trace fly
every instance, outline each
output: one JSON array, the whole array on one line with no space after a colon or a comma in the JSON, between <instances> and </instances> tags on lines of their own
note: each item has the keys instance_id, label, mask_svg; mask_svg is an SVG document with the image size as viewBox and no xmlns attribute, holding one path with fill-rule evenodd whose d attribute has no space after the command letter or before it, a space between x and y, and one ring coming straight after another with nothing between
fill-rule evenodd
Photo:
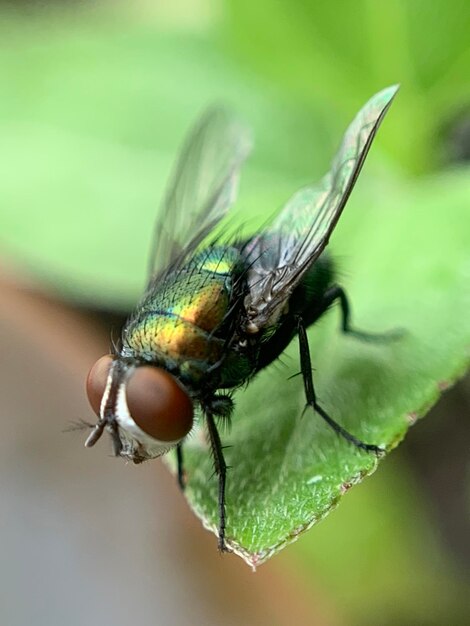
<instances>
[{"instance_id":1,"label":"fly","mask_svg":"<svg viewBox=\"0 0 470 626\"><path fill-rule=\"evenodd\" d=\"M87 391L90 403L99 418L85 444L91 448L106 429L111 435L115 454L139 463L176 449L179 485L184 489L183 444L193 426L195 406L200 409L206 427L219 484L218 499L219 512L218 547L225 551L225 502L226 464L216 421L230 419L234 406L231 391L251 381L257 373L278 358L293 338L297 335L306 402L341 437L366 452L381 454L381 447L360 440L331 418L316 400L307 331L337 300L341 307L342 331L366 340L378 337L351 327L348 298L343 288L336 283L333 263L324 250L353 188L376 133L399 87L394 85L373 96L359 112L347 130L329 171L318 184L299 189L263 231L245 240L236 239L226 244L216 238L203 245L235 201L240 169L251 148L250 132L224 108L207 110L185 142L167 191L156 227L150 261L148 286L139 304L125 324L120 342L113 353L98 360L88 374Z\"/></svg>"}]
</instances>

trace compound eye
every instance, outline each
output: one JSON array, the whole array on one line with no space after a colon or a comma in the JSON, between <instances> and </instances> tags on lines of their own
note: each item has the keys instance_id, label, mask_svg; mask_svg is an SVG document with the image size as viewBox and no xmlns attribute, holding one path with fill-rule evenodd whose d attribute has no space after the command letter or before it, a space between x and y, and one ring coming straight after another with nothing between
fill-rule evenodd
<instances>
[{"instance_id":1,"label":"compound eye","mask_svg":"<svg viewBox=\"0 0 470 626\"><path fill-rule=\"evenodd\" d=\"M86 383L86 388L87 394L90 404L97 416L100 416L100 409L102 397L103 397L107 382L109 370L113 361L112 355L105 355L98 360L89 371Z\"/></svg>"},{"instance_id":2,"label":"compound eye","mask_svg":"<svg viewBox=\"0 0 470 626\"><path fill-rule=\"evenodd\" d=\"M126 386L126 397L129 413L136 424L149 436L159 441L170 442L181 440L190 432L193 422L193 405L191 399L172 375L160 368L152 366L140 366L131 374Z\"/></svg>"}]
</instances>

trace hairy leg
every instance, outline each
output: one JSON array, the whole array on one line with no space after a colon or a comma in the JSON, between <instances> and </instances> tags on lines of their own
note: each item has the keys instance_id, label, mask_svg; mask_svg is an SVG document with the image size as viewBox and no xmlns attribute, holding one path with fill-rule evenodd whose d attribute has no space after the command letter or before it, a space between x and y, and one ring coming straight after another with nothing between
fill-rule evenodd
<instances>
[{"instance_id":1,"label":"hairy leg","mask_svg":"<svg viewBox=\"0 0 470 626\"><path fill-rule=\"evenodd\" d=\"M302 319L299 317L297 321L299 344L301 366L307 405L315 410L328 424L337 434L360 449L380 455L385 451L377 445L365 443L350 433L328 415L324 409L318 404L313 383L312 367L307 334Z\"/></svg>"}]
</instances>

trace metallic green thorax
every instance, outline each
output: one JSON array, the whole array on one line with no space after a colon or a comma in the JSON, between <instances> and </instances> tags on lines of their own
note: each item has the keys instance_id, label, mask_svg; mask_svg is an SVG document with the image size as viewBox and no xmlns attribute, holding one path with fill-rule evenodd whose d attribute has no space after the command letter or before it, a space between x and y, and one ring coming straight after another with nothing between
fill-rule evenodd
<instances>
[{"instance_id":1,"label":"metallic green thorax","mask_svg":"<svg viewBox=\"0 0 470 626\"><path fill-rule=\"evenodd\" d=\"M239 256L238 250L232 247L212 246L195 255L184 267L167 274L159 285L159 289L149 291L124 329L122 355L136 358L162 366L191 386L197 384L208 370L218 364L223 356L226 341L220 332L230 309Z\"/></svg>"}]
</instances>

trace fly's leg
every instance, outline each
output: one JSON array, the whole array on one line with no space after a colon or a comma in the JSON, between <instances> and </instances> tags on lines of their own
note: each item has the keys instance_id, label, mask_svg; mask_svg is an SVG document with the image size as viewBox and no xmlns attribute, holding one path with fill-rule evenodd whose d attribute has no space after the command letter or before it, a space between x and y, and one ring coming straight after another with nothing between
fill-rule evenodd
<instances>
[{"instance_id":1,"label":"fly's leg","mask_svg":"<svg viewBox=\"0 0 470 626\"><path fill-rule=\"evenodd\" d=\"M100 418L97 424L94 426L92 431L85 442L85 447L89 448L95 445L102 435L106 427L106 429L111 433L113 452L114 456L120 456L122 451L122 444L119 435L117 423L115 419L102 419Z\"/></svg>"},{"instance_id":2,"label":"fly's leg","mask_svg":"<svg viewBox=\"0 0 470 626\"><path fill-rule=\"evenodd\" d=\"M379 342L393 341L402 337L405 332L401 329L397 329L382 333L370 333L355 329L351 326L350 317L350 305L344 289L338 285L334 285L325 292L322 303L325 311L334 301L339 300L341 311L342 320L341 324L341 328L343 332L364 341Z\"/></svg>"},{"instance_id":3,"label":"fly's leg","mask_svg":"<svg viewBox=\"0 0 470 626\"><path fill-rule=\"evenodd\" d=\"M180 489L184 491L186 486L185 475L184 471L183 450L182 443L179 443L176 448L177 468L177 478Z\"/></svg>"},{"instance_id":4,"label":"fly's leg","mask_svg":"<svg viewBox=\"0 0 470 626\"><path fill-rule=\"evenodd\" d=\"M297 322L301 366L307 405L313 408L328 424L337 434L360 449L374 453L378 456L385 452L382 448L376 445L364 443L346 430L329 416L317 402L313 382L311 359L307 334L302 318L298 317Z\"/></svg>"},{"instance_id":5,"label":"fly's leg","mask_svg":"<svg viewBox=\"0 0 470 626\"><path fill-rule=\"evenodd\" d=\"M215 472L218 477L218 506L219 514L218 547L221 552L227 551L225 543L225 527L226 523L225 508L225 490L227 466L224 457L220 437L212 413L208 410L205 415L214 463Z\"/></svg>"}]
</instances>

